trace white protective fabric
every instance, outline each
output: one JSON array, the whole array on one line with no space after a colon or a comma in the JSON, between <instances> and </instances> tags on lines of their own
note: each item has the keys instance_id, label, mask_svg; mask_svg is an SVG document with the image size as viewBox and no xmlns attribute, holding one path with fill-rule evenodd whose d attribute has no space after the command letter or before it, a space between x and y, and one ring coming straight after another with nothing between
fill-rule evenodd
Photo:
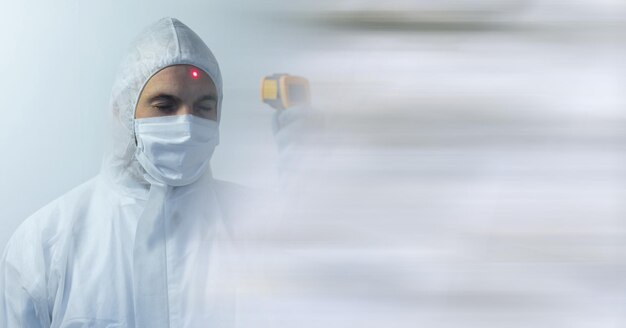
<instances>
[{"instance_id":1,"label":"white protective fabric","mask_svg":"<svg viewBox=\"0 0 626 328\"><path fill-rule=\"evenodd\" d=\"M188 114L184 115L175 115L135 119L135 130L137 141L137 150L135 156L142 166L152 178L161 183L173 186L179 186L186 185L195 181L206 171L215 148L219 143L219 131L217 122L209 119L199 117L194 115Z\"/></svg>"},{"instance_id":2,"label":"white protective fabric","mask_svg":"<svg viewBox=\"0 0 626 328\"><path fill-rule=\"evenodd\" d=\"M175 187L159 183L149 177L135 157L134 110L141 90L150 77L164 67L177 64L191 64L204 70L214 81L218 94L218 123L222 99L222 81L217 61L203 42L193 31L176 19L164 18L149 27L136 40L122 66L111 96L111 142L104 158L100 174L52 202L25 220L10 239L0 263L0 327L219 327L232 327L235 323L235 252L234 241L236 221L247 217L247 192L240 187L213 179L209 170L198 180L188 185Z\"/></svg>"}]
</instances>

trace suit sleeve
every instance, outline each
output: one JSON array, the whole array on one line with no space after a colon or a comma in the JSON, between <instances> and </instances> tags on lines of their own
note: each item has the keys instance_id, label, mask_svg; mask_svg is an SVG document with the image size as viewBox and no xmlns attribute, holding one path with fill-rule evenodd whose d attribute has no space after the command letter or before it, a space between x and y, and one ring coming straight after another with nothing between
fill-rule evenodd
<instances>
[{"instance_id":1,"label":"suit sleeve","mask_svg":"<svg viewBox=\"0 0 626 328\"><path fill-rule=\"evenodd\" d=\"M22 226L11 238L0 260L0 328L26 327L31 328L37 328L50 327L50 316L46 299L43 284L45 274L43 252L36 238L29 238Z\"/></svg>"},{"instance_id":2,"label":"suit sleeve","mask_svg":"<svg viewBox=\"0 0 626 328\"><path fill-rule=\"evenodd\" d=\"M278 165L279 175L282 180L288 179L292 176L300 174L307 169L308 165L315 165L320 148L323 144L323 137L325 130L325 120L321 111L308 106L302 106L281 110L276 110L273 116L272 125L272 129L278 152Z\"/></svg>"}]
</instances>

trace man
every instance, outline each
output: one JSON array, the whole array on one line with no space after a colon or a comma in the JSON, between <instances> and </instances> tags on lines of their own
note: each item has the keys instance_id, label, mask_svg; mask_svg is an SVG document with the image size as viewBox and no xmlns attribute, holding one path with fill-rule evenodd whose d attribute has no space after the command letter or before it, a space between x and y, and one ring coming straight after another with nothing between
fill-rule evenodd
<instances>
[{"instance_id":1,"label":"man","mask_svg":"<svg viewBox=\"0 0 626 328\"><path fill-rule=\"evenodd\" d=\"M165 17L149 27L137 39L123 64L113 89L111 100L111 144L97 176L52 202L28 218L11 237L0 263L0 327L228 327L234 324L235 292L232 221L244 216L244 192L234 185L213 180L208 162L219 139L219 126L222 97L222 82L219 66L211 51L193 31L176 19Z\"/></svg>"}]
</instances>

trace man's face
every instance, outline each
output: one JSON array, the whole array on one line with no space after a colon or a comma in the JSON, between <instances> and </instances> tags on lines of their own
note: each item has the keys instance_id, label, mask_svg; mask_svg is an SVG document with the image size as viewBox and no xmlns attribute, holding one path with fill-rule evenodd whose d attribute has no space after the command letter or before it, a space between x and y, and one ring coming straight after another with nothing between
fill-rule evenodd
<instances>
[{"instance_id":1,"label":"man's face","mask_svg":"<svg viewBox=\"0 0 626 328\"><path fill-rule=\"evenodd\" d=\"M141 93L136 107L135 118L143 118L189 114L212 120L217 120L217 95L216 88L212 80L203 70L191 65L172 65L161 70L150 78Z\"/></svg>"}]
</instances>

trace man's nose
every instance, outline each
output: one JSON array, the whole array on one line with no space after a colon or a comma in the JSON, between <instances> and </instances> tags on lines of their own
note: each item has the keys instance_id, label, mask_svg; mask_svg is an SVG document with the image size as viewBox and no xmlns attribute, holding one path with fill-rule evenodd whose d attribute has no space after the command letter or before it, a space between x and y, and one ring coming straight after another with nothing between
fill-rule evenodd
<instances>
[{"instance_id":1,"label":"man's nose","mask_svg":"<svg viewBox=\"0 0 626 328\"><path fill-rule=\"evenodd\" d=\"M178 109L176 113L176 115L182 115L193 114L193 110L192 106L186 104L182 104Z\"/></svg>"}]
</instances>

